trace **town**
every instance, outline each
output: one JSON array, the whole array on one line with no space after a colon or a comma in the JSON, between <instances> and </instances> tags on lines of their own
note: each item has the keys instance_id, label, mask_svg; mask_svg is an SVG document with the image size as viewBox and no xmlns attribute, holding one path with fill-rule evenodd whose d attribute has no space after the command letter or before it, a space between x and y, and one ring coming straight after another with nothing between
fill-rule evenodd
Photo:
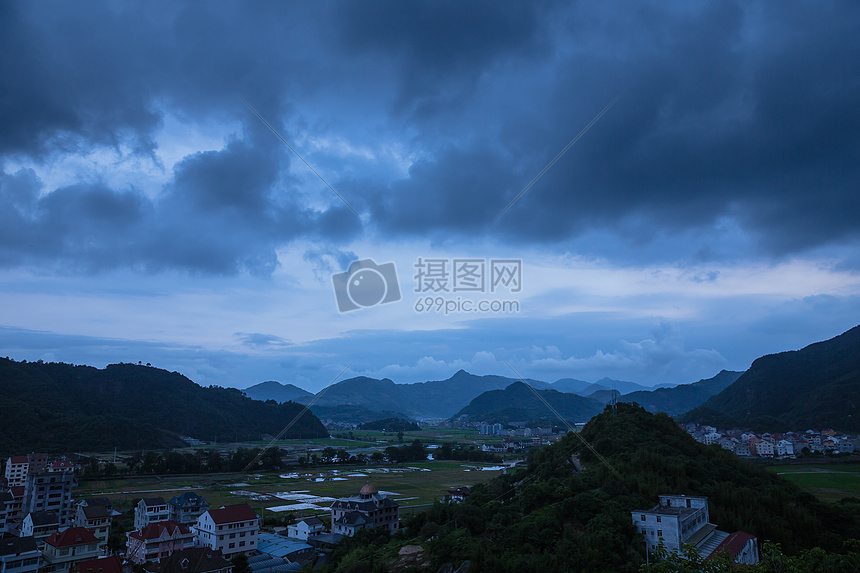
<instances>
[{"instance_id":1,"label":"town","mask_svg":"<svg viewBox=\"0 0 860 573\"><path fill-rule=\"evenodd\" d=\"M315 516L301 518L288 526L262 529L263 519L247 502L215 508L193 490L167 499L155 496L141 498L133 508L133 527L119 546L110 544L112 528L123 516L110 498L103 496L78 498L75 493L81 467L63 456L52 460L45 454L35 453L7 458L0 497L0 573L128 573L133 570L151 573L231 573L236 563L241 563L243 570L258 573L301 571L306 564L324 563L331 549L342 539L364 529L377 528L394 532L400 527L400 505L368 483L352 496L334 500L330 509L330 532L326 531L322 520ZM449 497L452 501L461 500L469 488L457 488Z\"/></svg>"},{"instance_id":2,"label":"town","mask_svg":"<svg viewBox=\"0 0 860 573\"><path fill-rule=\"evenodd\" d=\"M735 428L724 430L711 426L690 423L681 425L696 441L706 445L716 444L740 457L747 458L792 458L817 454L821 455L826 454L830 455L849 454L860 451L860 436L856 434L847 434L828 429L819 431L810 429L802 432L788 431L784 433L755 433L751 431Z\"/></svg>"}]
</instances>

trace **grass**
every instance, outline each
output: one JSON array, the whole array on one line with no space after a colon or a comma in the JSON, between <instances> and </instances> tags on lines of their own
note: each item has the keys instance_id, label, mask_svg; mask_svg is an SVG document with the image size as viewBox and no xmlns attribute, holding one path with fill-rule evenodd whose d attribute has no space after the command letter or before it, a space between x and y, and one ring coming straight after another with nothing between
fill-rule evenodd
<instances>
[{"instance_id":1,"label":"grass","mask_svg":"<svg viewBox=\"0 0 860 573\"><path fill-rule=\"evenodd\" d=\"M491 464L448 461L428 461L419 463L377 468L365 466L331 466L302 470L299 478L283 478L276 474L239 475L235 474L205 474L197 476L171 476L137 478L129 480L107 480L81 481L77 494L83 497L99 494L110 496L119 511L126 511L131 508L135 500L144 497L160 496L166 499L192 489L207 500L212 507L247 502L256 510L295 503L274 497L253 499L257 496L289 491L303 491L313 495L336 498L354 495L369 481L379 490L394 492L393 499L412 498L401 501L402 508L431 503L442 498L448 489L488 481L502 472L465 470L479 466L487 467ZM322 474L333 476L332 469L343 481L313 481ZM351 474L365 474L362 476L348 477ZM421 468L431 471L421 471L409 468ZM255 495L232 492L251 492Z\"/></svg>"},{"instance_id":2,"label":"grass","mask_svg":"<svg viewBox=\"0 0 860 573\"><path fill-rule=\"evenodd\" d=\"M833 463L829 464L781 465L768 466L767 469L775 473L805 489L823 501L832 502L838 501L846 497L860 497L860 463Z\"/></svg>"}]
</instances>

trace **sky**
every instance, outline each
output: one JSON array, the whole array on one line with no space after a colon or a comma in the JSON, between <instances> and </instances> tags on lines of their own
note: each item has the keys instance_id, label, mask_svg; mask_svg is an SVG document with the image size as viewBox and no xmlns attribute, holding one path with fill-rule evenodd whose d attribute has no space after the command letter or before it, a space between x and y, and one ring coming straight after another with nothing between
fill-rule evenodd
<instances>
[{"instance_id":1,"label":"sky","mask_svg":"<svg viewBox=\"0 0 860 573\"><path fill-rule=\"evenodd\" d=\"M448 378L458 370L544 380L613 378L646 384L694 382L725 369L746 370L757 357L831 338L860 323L860 6L854 2L458 2L441 0L401 2L1 2L0 7L0 357L94 365L137 361L181 373L200 384L243 388L270 379L317 391L337 380L362 375L407 383Z\"/></svg>"}]
</instances>

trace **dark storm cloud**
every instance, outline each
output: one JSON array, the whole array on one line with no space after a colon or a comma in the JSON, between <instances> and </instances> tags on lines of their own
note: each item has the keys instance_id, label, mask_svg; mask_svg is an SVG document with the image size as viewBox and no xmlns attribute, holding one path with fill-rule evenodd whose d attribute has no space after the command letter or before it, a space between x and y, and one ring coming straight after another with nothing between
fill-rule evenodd
<instances>
[{"instance_id":1,"label":"dark storm cloud","mask_svg":"<svg viewBox=\"0 0 860 573\"><path fill-rule=\"evenodd\" d=\"M158 137L169 114L191 125L242 125L221 150L191 154L175 165L171 179L158 196L73 173L60 188L46 188L33 172L8 167L0 173L0 263L12 265L47 261L85 270L124 265L146 269L187 268L202 272L270 274L277 263L276 249L298 238L340 243L364 232L395 240L402 236L497 237L606 254L607 245L626 245L669 261L680 257L670 238L697 235L697 253L730 252L717 228L729 219L747 239L739 256L789 254L832 243L854 244L860 224L860 107L860 7L850 2L823 5L714 2L609 6L605 3L533 3L377 2L357 3L57 4L6 2L0 8L0 164L25 160L44 165L107 147L159 165ZM291 141L341 138L374 151L374 160L351 156L333 147L316 149L309 158L363 215L361 221L304 170L303 166L234 96L245 97ZM618 93L620 101L494 225L494 216ZM392 146L409 166L405 176L377 157ZM610 241L588 239L595 232L606 233Z\"/></svg>"},{"instance_id":2,"label":"dark storm cloud","mask_svg":"<svg viewBox=\"0 0 860 573\"><path fill-rule=\"evenodd\" d=\"M860 214L857 182L860 178L860 83L860 14L856 5L841 3L820 10L805 5L742 7L728 2L664 9L661 5L613 12L604 5L583 5L558 19L571 51L553 64L551 88L541 93L524 84L512 89L508 104L521 103L528 112L502 114L483 123L486 133L455 149L447 148L414 164L407 179L390 187L377 203L382 227L393 232L486 231L495 214L617 93L623 94L619 103L505 215L495 231L534 241L558 241L592 229L611 229L638 245L662 234L692 228L712 229L722 218L731 217L757 239L759 251L780 254L845 240L856 241ZM422 60L415 58L407 67L418 70ZM470 110L477 119L483 115L477 104ZM471 201L470 217L464 217L462 208ZM630 235L630 220L642 221ZM417 203L429 205L418 213Z\"/></svg>"}]
</instances>

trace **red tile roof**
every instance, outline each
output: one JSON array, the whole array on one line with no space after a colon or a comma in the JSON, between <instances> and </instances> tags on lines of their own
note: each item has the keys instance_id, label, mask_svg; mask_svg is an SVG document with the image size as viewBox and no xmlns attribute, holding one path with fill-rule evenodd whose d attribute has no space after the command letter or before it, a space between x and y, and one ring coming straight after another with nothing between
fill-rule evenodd
<instances>
[{"instance_id":1,"label":"red tile roof","mask_svg":"<svg viewBox=\"0 0 860 573\"><path fill-rule=\"evenodd\" d=\"M79 573L122 573L122 561L119 556L111 556L78 562L72 566L72 571L76 571Z\"/></svg>"},{"instance_id":2,"label":"red tile roof","mask_svg":"<svg viewBox=\"0 0 860 573\"><path fill-rule=\"evenodd\" d=\"M28 456L12 456L10 459L10 463L15 464L29 463L29 459Z\"/></svg>"},{"instance_id":3,"label":"red tile roof","mask_svg":"<svg viewBox=\"0 0 860 573\"><path fill-rule=\"evenodd\" d=\"M166 532L168 536L173 537L180 535L189 535L191 532L187 527L172 520L157 522L151 523L139 530L130 533L129 537L144 541L158 539Z\"/></svg>"},{"instance_id":4,"label":"red tile roof","mask_svg":"<svg viewBox=\"0 0 860 573\"><path fill-rule=\"evenodd\" d=\"M25 494L25 486L15 486L10 488L10 493L16 498L23 498Z\"/></svg>"},{"instance_id":5,"label":"red tile roof","mask_svg":"<svg viewBox=\"0 0 860 573\"><path fill-rule=\"evenodd\" d=\"M235 522L257 520L257 516L248 504L236 504L217 509L213 509L207 510L210 516L216 524L234 523Z\"/></svg>"},{"instance_id":6,"label":"red tile roof","mask_svg":"<svg viewBox=\"0 0 860 573\"><path fill-rule=\"evenodd\" d=\"M61 532L52 534L45 542L55 547L64 547L94 543L98 543L98 539L88 529L81 527L72 527Z\"/></svg>"},{"instance_id":7,"label":"red tile roof","mask_svg":"<svg viewBox=\"0 0 860 573\"><path fill-rule=\"evenodd\" d=\"M757 539L756 537L743 531L736 531L723 540L712 553L713 556L720 552L728 552L732 558L736 558L745 545L751 540Z\"/></svg>"}]
</instances>

